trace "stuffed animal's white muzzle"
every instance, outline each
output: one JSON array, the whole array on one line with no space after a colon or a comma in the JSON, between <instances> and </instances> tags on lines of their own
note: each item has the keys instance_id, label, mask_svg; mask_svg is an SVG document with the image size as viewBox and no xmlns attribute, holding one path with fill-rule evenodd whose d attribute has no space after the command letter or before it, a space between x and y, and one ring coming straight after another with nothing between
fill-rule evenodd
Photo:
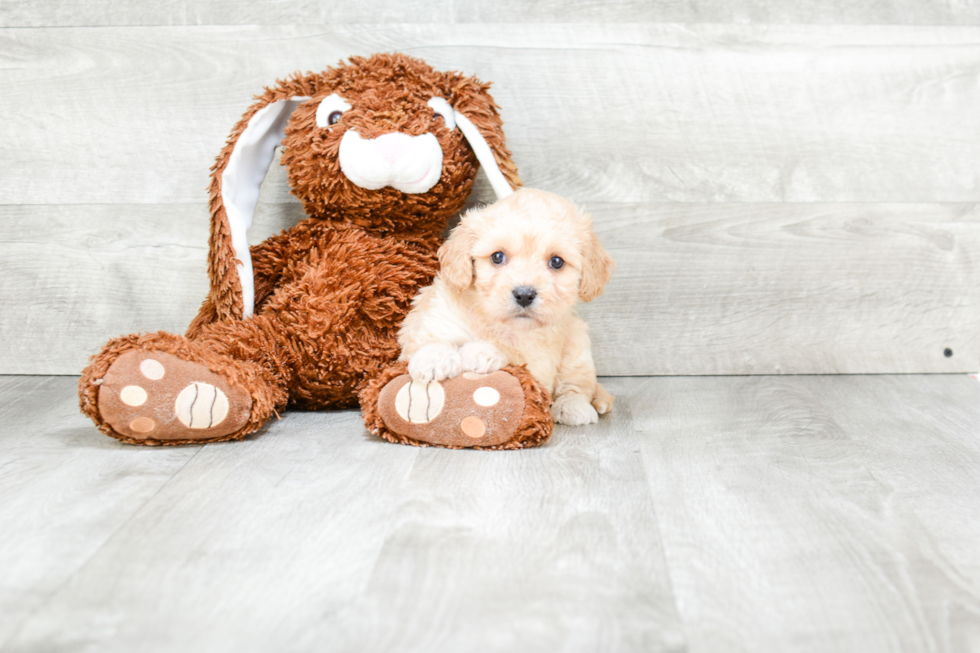
<instances>
[{"instance_id":1,"label":"stuffed animal's white muzzle","mask_svg":"<svg viewBox=\"0 0 980 653\"><path fill-rule=\"evenodd\" d=\"M429 133L418 136L412 136L399 132L388 133L373 139L364 139L355 131L351 129L344 134L339 149L339 161L342 172L355 185L370 190L375 190L390 186L404 193L418 194L428 192L441 178L443 151L435 134Z\"/></svg>"}]
</instances>

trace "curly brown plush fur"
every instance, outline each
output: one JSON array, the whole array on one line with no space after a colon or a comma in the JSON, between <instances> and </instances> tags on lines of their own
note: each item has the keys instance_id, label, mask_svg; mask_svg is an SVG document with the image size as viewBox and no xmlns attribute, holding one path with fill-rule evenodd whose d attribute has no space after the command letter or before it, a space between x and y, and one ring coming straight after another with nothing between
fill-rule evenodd
<instances>
[{"instance_id":1,"label":"curly brown plush fur","mask_svg":"<svg viewBox=\"0 0 980 653\"><path fill-rule=\"evenodd\" d=\"M449 130L426 104L430 97L442 95L455 108L468 116L486 139L503 174L515 189L523 185L505 143L499 111L488 91L490 85L455 72L439 73L422 61L400 54L379 54L368 58L356 57L322 73L292 76L261 94L233 130L213 169L210 188L211 228L209 267L211 292L187 332L192 338L204 324L229 317L242 317L241 290L227 218L221 196L221 178L236 143L256 113L276 101L304 95L313 97L292 114L282 146L282 160L295 195L302 201L308 215L321 219L354 223L378 235L395 235L403 240L415 240L437 249L448 219L462 209L471 189L479 165L473 152L458 130ZM444 153L443 174L438 184L426 194L409 195L388 187L373 192L356 186L342 174L337 153L345 130L356 129L364 139L395 131L416 135L432 130L439 140ZM338 130L326 131L316 128L315 117L318 101L335 92L355 106L341 117ZM253 249L256 286L272 283L278 268L289 261L264 250L265 243ZM292 229L281 236L280 242L290 241ZM260 273L259 261L266 263Z\"/></svg>"},{"instance_id":2,"label":"curly brown plush fur","mask_svg":"<svg viewBox=\"0 0 980 653\"><path fill-rule=\"evenodd\" d=\"M454 72L437 72L420 60L399 54L381 54L366 58L356 57L322 73L294 76L263 92L237 125L214 165L210 190L211 226L209 261L210 292L185 336L162 333L126 336L109 341L84 372L79 385L81 408L104 433L122 440L144 444L169 444L238 439L259 428L270 416L290 406L309 409L353 407L367 380L376 379L398 357L397 330L418 290L432 281L437 268L436 254L449 218L463 208L479 164L471 147L458 129L450 130L426 103L432 97L443 97L474 124L486 140L502 173L514 189L522 185L505 144L498 109L487 91L489 85ZM252 399L247 423L231 433L213 437L190 431L161 439L157 430L138 440L112 427L123 418L99 408L99 388L114 362L127 351L164 352L227 379L226 391L244 387ZM302 201L310 218L251 248L255 290L254 315L246 319L231 227L222 195L222 178L239 138L257 113L274 102L300 96L310 96L289 118L282 159L295 195ZM415 136L428 132L436 136L443 152L442 174L435 186L425 193L407 194L390 187L370 191L353 184L341 170L337 152L344 132L355 128L362 139L396 131ZM318 102L336 92L352 105L332 130L316 126ZM547 401L533 385L526 385L530 401L546 411ZM551 430L536 416L537 436L523 434L526 442L544 439ZM194 366L180 366L180 374L193 374ZM174 405L172 396L156 403Z\"/></svg>"}]
</instances>

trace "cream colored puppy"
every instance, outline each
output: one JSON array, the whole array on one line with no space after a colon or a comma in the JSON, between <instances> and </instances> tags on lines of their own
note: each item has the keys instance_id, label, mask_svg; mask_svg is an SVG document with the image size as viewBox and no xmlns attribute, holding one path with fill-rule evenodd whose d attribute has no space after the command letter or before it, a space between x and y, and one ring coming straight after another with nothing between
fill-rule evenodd
<instances>
[{"instance_id":1,"label":"cream colored puppy","mask_svg":"<svg viewBox=\"0 0 980 653\"><path fill-rule=\"evenodd\" d=\"M614 398L597 383L587 324L574 313L577 300L590 301L600 295L615 265L593 232L591 218L569 200L541 190L522 189L491 206L468 212L438 252L441 269L431 285L420 292L400 331L401 360L407 360L410 375L417 381L442 380L469 371L488 374L508 364L524 365L553 396L552 414L557 423L576 425L598 422L598 415L611 411Z\"/></svg>"}]
</instances>

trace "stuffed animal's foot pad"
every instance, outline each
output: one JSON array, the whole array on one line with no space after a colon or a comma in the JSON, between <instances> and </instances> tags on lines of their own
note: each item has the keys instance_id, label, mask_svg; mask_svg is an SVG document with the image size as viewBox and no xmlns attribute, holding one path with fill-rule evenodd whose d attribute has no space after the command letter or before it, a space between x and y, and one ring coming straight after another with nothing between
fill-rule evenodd
<instances>
[{"instance_id":1,"label":"stuffed animal's foot pad","mask_svg":"<svg viewBox=\"0 0 980 653\"><path fill-rule=\"evenodd\" d=\"M387 428L398 435L419 443L457 448L464 447L492 447L502 445L513 438L521 421L525 407L525 396L520 382L512 375L503 370L489 374L468 372L444 381L414 381L406 374L394 378L382 389L378 399L378 411Z\"/></svg>"},{"instance_id":2,"label":"stuffed animal's foot pad","mask_svg":"<svg viewBox=\"0 0 980 653\"><path fill-rule=\"evenodd\" d=\"M155 351L130 351L120 356L109 368L100 385L98 404L100 415L113 430L126 438L143 441L208 440L229 435L247 424L252 403L250 395L243 389L230 385L227 380L201 364L186 361L168 353Z\"/></svg>"}]
</instances>

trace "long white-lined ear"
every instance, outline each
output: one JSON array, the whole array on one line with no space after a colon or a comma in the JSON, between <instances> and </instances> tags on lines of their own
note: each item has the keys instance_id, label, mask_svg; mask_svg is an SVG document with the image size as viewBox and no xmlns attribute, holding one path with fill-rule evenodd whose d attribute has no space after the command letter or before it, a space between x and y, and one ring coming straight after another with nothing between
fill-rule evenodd
<instances>
[{"instance_id":1,"label":"long white-lined ear","mask_svg":"<svg viewBox=\"0 0 980 653\"><path fill-rule=\"evenodd\" d=\"M233 246L238 263L238 274L242 292L242 317L250 316L254 310L254 280L251 257L247 240L247 232L252 223L261 185L273 160L275 148L281 143L290 116L301 103L311 98L298 96L270 103L255 113L237 140L221 177L221 197L231 232Z\"/></svg>"},{"instance_id":2,"label":"long white-lined ear","mask_svg":"<svg viewBox=\"0 0 980 653\"><path fill-rule=\"evenodd\" d=\"M454 110L444 98L438 97L433 97L426 104L433 109L435 113L443 118L447 127L451 130L456 129L456 124Z\"/></svg>"},{"instance_id":3,"label":"long white-lined ear","mask_svg":"<svg viewBox=\"0 0 980 653\"><path fill-rule=\"evenodd\" d=\"M493 153L486 140L477 127L463 114L457 110L454 111L455 122L465 136L487 176L498 200L505 198L514 192L510 185L499 168Z\"/></svg>"}]
</instances>

